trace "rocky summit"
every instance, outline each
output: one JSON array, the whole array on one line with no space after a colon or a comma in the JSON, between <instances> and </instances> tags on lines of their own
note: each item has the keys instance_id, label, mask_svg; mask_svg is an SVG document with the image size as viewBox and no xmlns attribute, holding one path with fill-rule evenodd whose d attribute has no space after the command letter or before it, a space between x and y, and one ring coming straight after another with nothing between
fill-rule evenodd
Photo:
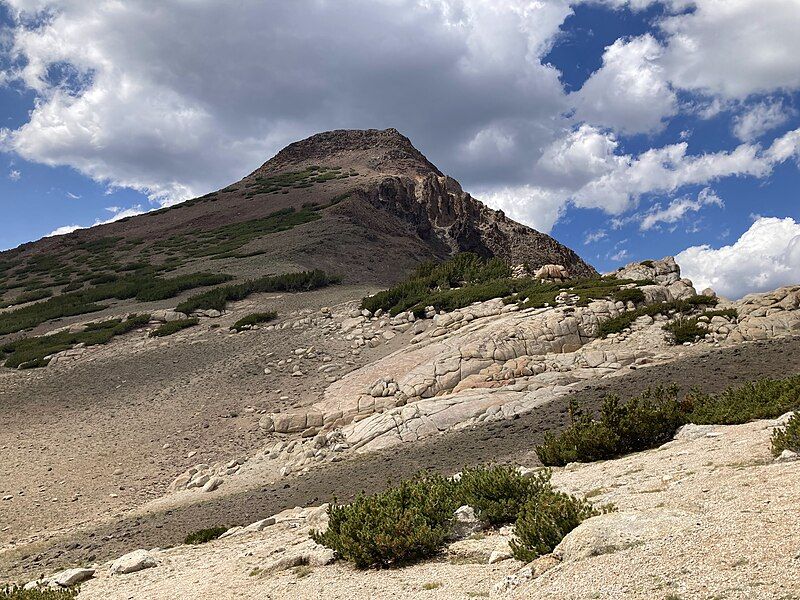
<instances>
[{"instance_id":1,"label":"rocky summit","mask_svg":"<svg viewBox=\"0 0 800 600\"><path fill-rule=\"evenodd\" d=\"M562 244L483 205L428 161L405 137L392 129L326 132L291 145L235 185L167 209L24 246L0 255L0 507L0 584L0 598L48 600L210 598L359 598L772 599L800 596L796 548L800 441L800 285L792 285L734 300L695 287L672 256L630 263L602 276Z\"/></svg>"}]
</instances>

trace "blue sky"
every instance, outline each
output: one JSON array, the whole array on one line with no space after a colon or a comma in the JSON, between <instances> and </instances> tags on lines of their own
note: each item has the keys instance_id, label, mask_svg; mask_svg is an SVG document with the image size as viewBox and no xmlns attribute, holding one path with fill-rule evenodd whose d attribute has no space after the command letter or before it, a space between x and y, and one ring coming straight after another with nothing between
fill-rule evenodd
<instances>
[{"instance_id":1,"label":"blue sky","mask_svg":"<svg viewBox=\"0 0 800 600\"><path fill-rule=\"evenodd\" d=\"M144 0L83 2L79 0L0 0L0 248L178 202L236 181L288 143L318 131L337 128L396 127L475 196L569 245L603 271L631 261L677 253L687 275L732 296L800 281L800 24L800 0L392 0L301 0L291 3L160 2L156 7Z\"/></svg>"}]
</instances>

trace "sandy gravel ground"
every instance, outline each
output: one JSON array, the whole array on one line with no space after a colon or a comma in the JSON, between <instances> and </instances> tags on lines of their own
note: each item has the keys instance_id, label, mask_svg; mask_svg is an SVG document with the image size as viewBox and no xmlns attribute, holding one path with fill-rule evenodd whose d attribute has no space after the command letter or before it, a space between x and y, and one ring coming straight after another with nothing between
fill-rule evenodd
<instances>
[{"instance_id":1,"label":"sandy gravel ground","mask_svg":"<svg viewBox=\"0 0 800 600\"><path fill-rule=\"evenodd\" d=\"M201 547L181 546L156 554L160 566L135 574L113 577L107 574L107 565L100 565L97 577L83 586L80 599L227 599L242 598L363 600L374 598L466 599L483 597L583 599L699 600L704 599L788 599L800 597L800 524L796 519L800 506L800 462L775 463L769 452L769 438L775 422L762 421L739 426L715 427L703 432L698 439L678 439L660 448L615 460L556 469L553 484L566 491L589 496L598 504L612 502L621 513L681 511L687 518L686 528L662 531L660 536L619 551L559 564L538 578L504 593L494 587L524 565L510 559L489 566L485 558L491 550L507 547L508 537L494 531L479 539L453 544L441 557L409 568L380 571L358 571L343 562L327 566L275 569L276 560L308 545L309 523L285 521L259 532L218 540Z\"/></svg>"},{"instance_id":2,"label":"sandy gravel ground","mask_svg":"<svg viewBox=\"0 0 800 600\"><path fill-rule=\"evenodd\" d=\"M384 488L393 480L408 476L423 468L451 474L466 465L495 462L535 465L534 446L548 429L562 427L566 421L567 399L562 399L518 419L491 423L473 429L448 433L423 443L326 465L302 477L292 477L228 495L223 487L202 502L126 515L121 512L109 522L98 522L51 539L11 549L0 555L2 571L17 576L109 558L139 547L165 546L180 543L187 533L208 526L245 524L294 506L305 506L328 501L335 495L341 500L350 499L360 491L373 492ZM800 337L716 350L707 355L691 357L666 365L632 371L628 375L589 385L577 394L578 401L596 407L607 393L617 393L624 397L656 384L676 382L686 388L693 384L711 392L765 375L782 376L800 372ZM51 519L57 517L58 512L47 512Z\"/></svg>"}]
</instances>

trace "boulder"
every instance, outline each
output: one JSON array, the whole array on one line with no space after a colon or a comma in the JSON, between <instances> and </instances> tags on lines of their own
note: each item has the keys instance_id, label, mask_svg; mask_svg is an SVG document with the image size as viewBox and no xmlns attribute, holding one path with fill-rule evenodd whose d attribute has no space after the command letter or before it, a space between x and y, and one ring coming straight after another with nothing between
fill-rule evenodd
<instances>
[{"instance_id":1,"label":"boulder","mask_svg":"<svg viewBox=\"0 0 800 600\"><path fill-rule=\"evenodd\" d=\"M695 525L697 519L692 515L681 510L662 509L638 512L611 512L588 519L564 537L552 554L564 561L572 561L615 552L652 541L667 539Z\"/></svg>"},{"instance_id":2,"label":"boulder","mask_svg":"<svg viewBox=\"0 0 800 600\"><path fill-rule=\"evenodd\" d=\"M124 555L113 562L110 568L110 573L113 575L127 574L137 572L149 568L157 567L157 561L149 551L143 549L139 549Z\"/></svg>"},{"instance_id":3,"label":"boulder","mask_svg":"<svg viewBox=\"0 0 800 600\"><path fill-rule=\"evenodd\" d=\"M50 581L62 587L70 587L88 580L93 577L95 570L88 568L72 568L61 572L53 576Z\"/></svg>"},{"instance_id":4,"label":"boulder","mask_svg":"<svg viewBox=\"0 0 800 600\"><path fill-rule=\"evenodd\" d=\"M474 510L470 505L463 505L454 511L454 519L451 539L457 540L464 539L483 529L483 525L480 520L476 517Z\"/></svg>"}]
</instances>

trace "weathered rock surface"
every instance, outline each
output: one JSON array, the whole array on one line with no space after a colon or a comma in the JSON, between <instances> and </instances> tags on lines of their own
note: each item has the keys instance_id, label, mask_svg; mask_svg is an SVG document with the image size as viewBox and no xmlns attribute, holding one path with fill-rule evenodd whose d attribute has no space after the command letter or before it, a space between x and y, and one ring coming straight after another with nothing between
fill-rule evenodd
<instances>
[{"instance_id":1,"label":"weathered rock surface","mask_svg":"<svg viewBox=\"0 0 800 600\"><path fill-rule=\"evenodd\" d=\"M113 562L109 570L112 575L119 575L133 573L146 569L152 568L157 566L157 562L154 556L147 550L139 549L124 555Z\"/></svg>"}]
</instances>

